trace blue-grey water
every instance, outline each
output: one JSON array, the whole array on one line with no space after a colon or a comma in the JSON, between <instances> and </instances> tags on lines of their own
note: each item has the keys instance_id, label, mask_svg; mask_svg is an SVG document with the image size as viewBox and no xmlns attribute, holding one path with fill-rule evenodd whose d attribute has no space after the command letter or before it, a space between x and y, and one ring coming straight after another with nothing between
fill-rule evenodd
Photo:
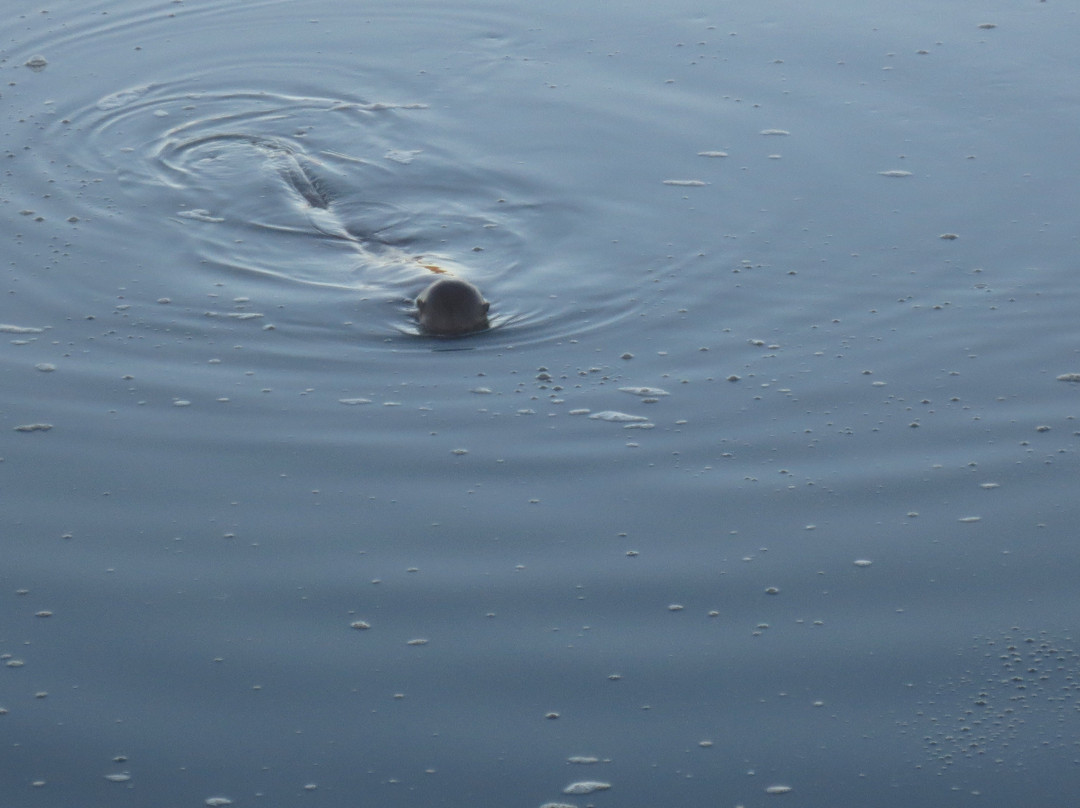
<instances>
[{"instance_id":1,"label":"blue-grey water","mask_svg":"<svg viewBox=\"0 0 1080 808\"><path fill-rule=\"evenodd\" d=\"M0 341L0 793L3 806L753 806L1069 805L1080 782L1080 563L1077 548L1080 357L1076 133L1080 128L1080 17L1070 2L887 2L613 3L80 0L11 11L0 25L0 241L4 246ZM441 272L470 279L492 300L490 331L453 341L419 334L410 300Z\"/></svg>"}]
</instances>

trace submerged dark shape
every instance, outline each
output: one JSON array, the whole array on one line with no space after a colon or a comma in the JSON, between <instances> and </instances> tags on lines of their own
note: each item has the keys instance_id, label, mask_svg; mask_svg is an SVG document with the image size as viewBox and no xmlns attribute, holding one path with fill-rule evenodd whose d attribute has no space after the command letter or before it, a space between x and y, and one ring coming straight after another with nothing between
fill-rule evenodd
<instances>
[{"instance_id":1,"label":"submerged dark shape","mask_svg":"<svg viewBox=\"0 0 1080 808\"><path fill-rule=\"evenodd\" d=\"M487 316L489 304L475 286L463 280L451 278L441 278L425 289L416 300L420 328L426 333L439 336L458 336L486 329L489 325Z\"/></svg>"}]
</instances>

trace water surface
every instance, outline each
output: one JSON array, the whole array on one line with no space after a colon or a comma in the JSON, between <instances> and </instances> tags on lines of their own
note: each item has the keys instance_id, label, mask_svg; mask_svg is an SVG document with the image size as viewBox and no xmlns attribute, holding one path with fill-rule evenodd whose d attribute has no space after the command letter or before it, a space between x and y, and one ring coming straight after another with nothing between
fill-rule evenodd
<instances>
[{"instance_id":1,"label":"water surface","mask_svg":"<svg viewBox=\"0 0 1080 808\"><path fill-rule=\"evenodd\" d=\"M680 3L591 9L566 5L274 2L92 3L20 14L7 24L3 96L5 300L0 316L4 370L0 680L1 788L16 805L524 805L1013 804L1065 801L1080 766L1074 488L1077 472L1076 199L1068 132L1077 129L1076 13L1065 4L761 4L706 13ZM492 302L492 330L457 341L421 337L410 315L415 294L445 271L472 280Z\"/></svg>"}]
</instances>

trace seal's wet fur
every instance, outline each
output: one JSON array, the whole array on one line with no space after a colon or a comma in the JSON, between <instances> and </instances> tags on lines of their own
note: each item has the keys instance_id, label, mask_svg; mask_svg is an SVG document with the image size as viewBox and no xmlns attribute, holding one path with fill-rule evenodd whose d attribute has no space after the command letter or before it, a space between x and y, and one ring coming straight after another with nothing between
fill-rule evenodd
<instances>
[{"instance_id":1,"label":"seal's wet fur","mask_svg":"<svg viewBox=\"0 0 1080 808\"><path fill-rule=\"evenodd\" d=\"M416 299L418 321L422 332L438 336L458 336L486 329L489 325L487 314L490 305L475 286L463 280L452 278L441 278L426 288Z\"/></svg>"}]
</instances>

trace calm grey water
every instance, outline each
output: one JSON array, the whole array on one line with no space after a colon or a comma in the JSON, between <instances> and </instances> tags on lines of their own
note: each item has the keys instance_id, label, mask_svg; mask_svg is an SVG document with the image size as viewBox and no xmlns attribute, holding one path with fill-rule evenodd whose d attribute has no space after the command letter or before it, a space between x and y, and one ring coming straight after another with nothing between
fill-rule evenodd
<instances>
[{"instance_id":1,"label":"calm grey water","mask_svg":"<svg viewBox=\"0 0 1080 808\"><path fill-rule=\"evenodd\" d=\"M22 10L2 23L3 275L0 430L0 793L6 806L759 806L1068 804L1080 782L1080 657L1077 532L1080 343L1075 143L1080 117L1077 10L1065 2L872 2L695 4L224 2L85 2ZM418 335L409 302L441 270L471 279L492 300L492 330L456 341Z\"/></svg>"}]
</instances>

